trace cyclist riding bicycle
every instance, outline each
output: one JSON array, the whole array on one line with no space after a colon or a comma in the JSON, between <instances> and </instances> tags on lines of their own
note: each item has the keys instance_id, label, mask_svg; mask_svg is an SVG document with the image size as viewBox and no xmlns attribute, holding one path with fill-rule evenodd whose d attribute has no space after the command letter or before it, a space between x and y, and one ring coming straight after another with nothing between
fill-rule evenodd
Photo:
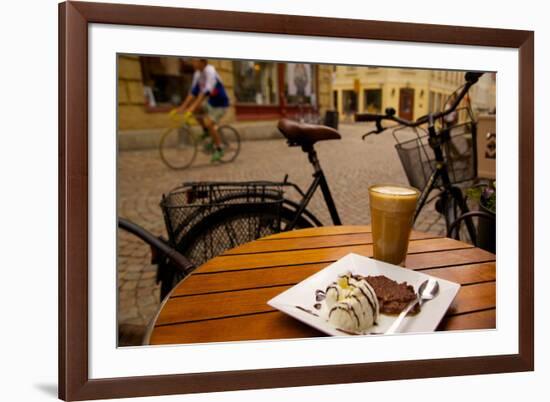
<instances>
[{"instance_id":1,"label":"cyclist riding bicycle","mask_svg":"<svg viewBox=\"0 0 550 402\"><path fill-rule=\"evenodd\" d=\"M210 65L207 59L192 58L191 61L195 71L190 91L186 98L180 106L172 110L171 113L196 114L197 119L205 131L209 133L212 138L215 149L210 162L220 161L223 156L223 151L217 125L226 112L229 105L229 99L221 79L214 66Z\"/></svg>"}]
</instances>

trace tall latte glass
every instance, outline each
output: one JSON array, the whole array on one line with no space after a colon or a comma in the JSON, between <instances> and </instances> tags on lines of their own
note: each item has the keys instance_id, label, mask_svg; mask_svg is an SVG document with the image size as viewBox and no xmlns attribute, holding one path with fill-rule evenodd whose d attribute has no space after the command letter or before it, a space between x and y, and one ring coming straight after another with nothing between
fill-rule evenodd
<instances>
[{"instance_id":1,"label":"tall latte glass","mask_svg":"<svg viewBox=\"0 0 550 402\"><path fill-rule=\"evenodd\" d=\"M369 189L372 233L374 246L374 258L379 260L398 265L404 265L408 247L410 233L413 221L416 203L420 193L417 189L405 186L381 184L372 186Z\"/></svg>"}]
</instances>

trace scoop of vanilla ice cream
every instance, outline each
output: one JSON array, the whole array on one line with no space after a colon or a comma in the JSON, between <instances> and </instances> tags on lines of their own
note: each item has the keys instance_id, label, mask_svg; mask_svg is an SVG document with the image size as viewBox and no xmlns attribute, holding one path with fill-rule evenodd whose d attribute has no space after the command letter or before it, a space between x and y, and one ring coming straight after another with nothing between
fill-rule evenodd
<instances>
[{"instance_id":1,"label":"scoop of vanilla ice cream","mask_svg":"<svg viewBox=\"0 0 550 402\"><path fill-rule=\"evenodd\" d=\"M338 302L339 298L340 292L336 284L333 284L328 286L325 292L325 302L326 306L330 309Z\"/></svg>"},{"instance_id":2,"label":"scoop of vanilla ice cream","mask_svg":"<svg viewBox=\"0 0 550 402\"><path fill-rule=\"evenodd\" d=\"M366 330L376 323L379 313L379 306L378 301L373 289L363 277L355 276L350 273L339 277L338 280L327 287L325 301L327 308L329 308L328 320L331 324L340 329L353 332L358 332Z\"/></svg>"},{"instance_id":3,"label":"scoop of vanilla ice cream","mask_svg":"<svg viewBox=\"0 0 550 402\"><path fill-rule=\"evenodd\" d=\"M360 320L359 316L354 308L351 304L351 300L349 303L345 302L340 302L333 306L329 314L329 322L337 328L340 329L353 332L356 332L360 330Z\"/></svg>"}]
</instances>

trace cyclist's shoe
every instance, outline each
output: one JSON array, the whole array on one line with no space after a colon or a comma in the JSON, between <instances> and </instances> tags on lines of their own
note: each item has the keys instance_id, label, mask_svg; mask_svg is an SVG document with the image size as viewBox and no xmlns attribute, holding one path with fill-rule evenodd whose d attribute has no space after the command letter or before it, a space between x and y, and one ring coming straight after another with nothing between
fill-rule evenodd
<instances>
[{"instance_id":1,"label":"cyclist's shoe","mask_svg":"<svg viewBox=\"0 0 550 402\"><path fill-rule=\"evenodd\" d=\"M213 153L215 149L214 144L212 142L208 142L204 144L203 147L204 152L209 153Z\"/></svg>"},{"instance_id":2,"label":"cyclist's shoe","mask_svg":"<svg viewBox=\"0 0 550 402\"><path fill-rule=\"evenodd\" d=\"M220 162L224 154L222 149L216 149L213 154L211 158L211 163L218 162Z\"/></svg>"},{"instance_id":3,"label":"cyclist's shoe","mask_svg":"<svg viewBox=\"0 0 550 402\"><path fill-rule=\"evenodd\" d=\"M181 120L182 116L179 111L178 108L175 108L169 111L169 117L172 121L176 122L180 120Z\"/></svg>"}]
</instances>

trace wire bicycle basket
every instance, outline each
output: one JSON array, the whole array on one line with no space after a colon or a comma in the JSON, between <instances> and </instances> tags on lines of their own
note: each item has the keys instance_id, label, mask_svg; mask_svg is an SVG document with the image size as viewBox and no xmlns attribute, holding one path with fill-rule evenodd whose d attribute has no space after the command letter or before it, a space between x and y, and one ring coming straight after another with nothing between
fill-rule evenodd
<instances>
[{"instance_id":1,"label":"wire bicycle basket","mask_svg":"<svg viewBox=\"0 0 550 402\"><path fill-rule=\"evenodd\" d=\"M281 207L283 200L283 192L279 184L268 182L188 182L163 195L160 205L163 213L170 244L188 258L197 266L222 253L226 250L267 235L280 232L281 228Z\"/></svg>"},{"instance_id":2,"label":"wire bicycle basket","mask_svg":"<svg viewBox=\"0 0 550 402\"><path fill-rule=\"evenodd\" d=\"M456 184L474 179L477 175L476 121L470 120L439 131L438 136L447 166L451 183ZM425 187L436 166L435 154L429 143L429 137L425 129L414 129L413 132L404 133L405 127L401 127L392 132L397 143L395 147L409 182L411 186L421 189Z\"/></svg>"}]
</instances>

